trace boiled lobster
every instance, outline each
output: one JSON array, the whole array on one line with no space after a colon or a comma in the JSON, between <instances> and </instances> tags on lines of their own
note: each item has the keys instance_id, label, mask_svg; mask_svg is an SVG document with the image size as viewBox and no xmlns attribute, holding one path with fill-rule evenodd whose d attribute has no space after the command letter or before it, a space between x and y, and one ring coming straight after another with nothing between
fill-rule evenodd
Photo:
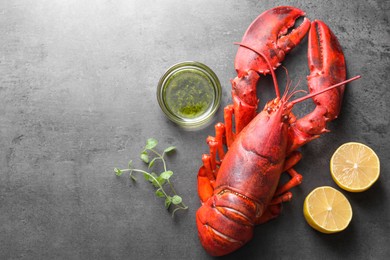
<instances>
[{"instance_id":1,"label":"boiled lobster","mask_svg":"<svg viewBox=\"0 0 390 260\"><path fill-rule=\"evenodd\" d=\"M336 118L340 111L345 84L357 77L346 82L346 67L343 53L337 39L325 23L318 21L310 22L306 17L297 28L292 28L297 19L304 16L304 12L297 8L288 6L281 6L266 11L256 18L247 30L240 43L235 61L237 76L232 82L232 95L233 103L224 108L224 123L218 123L215 127L215 137L208 136L207 141L210 152L202 156L203 165L198 171L198 191L202 205L197 212L196 219L200 241L207 252L215 256L225 255L241 247L252 238L255 225L265 222L278 216L281 212L281 203L291 200L292 196L290 189L300 184L303 177L292 168L301 158L301 153L297 149L328 131L325 124ZM310 74L307 78L310 94L292 101L293 95L300 91L290 89L291 81L281 96L274 71L289 51L299 44L308 32L308 59ZM257 114L258 99L256 92L256 86L261 74L271 73L275 86L276 98L268 102L261 112ZM292 112L293 105L312 97L316 106L314 110L303 118L297 119ZM286 183L279 185L280 175L286 171L292 178Z\"/></svg>"}]
</instances>

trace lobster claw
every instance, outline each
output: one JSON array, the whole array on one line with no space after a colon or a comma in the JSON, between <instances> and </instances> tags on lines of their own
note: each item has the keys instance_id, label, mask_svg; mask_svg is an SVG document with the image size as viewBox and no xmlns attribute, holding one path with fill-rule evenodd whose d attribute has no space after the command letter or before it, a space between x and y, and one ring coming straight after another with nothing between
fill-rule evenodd
<instances>
[{"instance_id":1,"label":"lobster claw","mask_svg":"<svg viewBox=\"0 0 390 260\"><path fill-rule=\"evenodd\" d=\"M313 93L317 92L325 88L343 81L346 79L346 67L344 55L340 45L336 37L326 24L318 20L312 21L312 23L309 35L308 66L309 64L310 74L307 78L310 92ZM318 105L320 104L326 107L326 112L325 116L327 121L335 119L339 114L344 91L344 86L340 87L314 97L314 102Z\"/></svg>"},{"instance_id":2,"label":"lobster claw","mask_svg":"<svg viewBox=\"0 0 390 260\"><path fill-rule=\"evenodd\" d=\"M308 62L310 74L307 78L310 93L316 93L330 86L346 80L346 67L344 55L340 45L336 37L326 24L321 21L316 20L312 22L308 40ZM328 131L326 128L326 123L336 118L341 110L341 106L344 90L344 85L312 97L316 107L312 112L302 118L297 120L290 128L290 151L294 150L316 138L321 134Z\"/></svg>"},{"instance_id":3,"label":"lobster claw","mask_svg":"<svg viewBox=\"0 0 390 260\"><path fill-rule=\"evenodd\" d=\"M242 45L247 46L259 53L261 53L267 57L273 69L279 66L281 62L289 51L299 44L306 34L310 27L310 21L305 17L303 21L297 28L291 30L298 18L306 15L303 11L297 8L289 6L279 6L264 12L257 17L248 28L241 41ZM251 70L255 70L259 73L265 74L269 73L270 69L266 61L253 51L245 47L241 46L238 50L235 61L235 66L238 76L241 77Z\"/></svg>"}]
</instances>

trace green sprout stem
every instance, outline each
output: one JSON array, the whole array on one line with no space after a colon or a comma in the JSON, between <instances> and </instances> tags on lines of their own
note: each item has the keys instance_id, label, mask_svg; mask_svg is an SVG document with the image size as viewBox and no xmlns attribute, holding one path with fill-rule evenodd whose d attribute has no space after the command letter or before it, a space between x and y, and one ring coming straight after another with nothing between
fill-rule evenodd
<instances>
[{"instance_id":1,"label":"green sprout stem","mask_svg":"<svg viewBox=\"0 0 390 260\"><path fill-rule=\"evenodd\" d=\"M164 171L167 171L166 163L164 157L165 153L162 154L162 155L153 149L148 149L152 152L157 155L156 160L158 159L162 161L163 165Z\"/></svg>"},{"instance_id":2,"label":"green sprout stem","mask_svg":"<svg viewBox=\"0 0 390 260\"><path fill-rule=\"evenodd\" d=\"M138 173L143 174L146 180L150 181L157 189L155 193L156 196L165 198L165 205L168 210L172 204L175 208L172 212L172 218L178 210L185 210L189 208L183 202L181 197L177 193L170 179L174 172L168 170L164 156L175 149L173 146L166 148L163 153L160 153L153 148L158 144L157 140L150 137L147 141L146 145L140 155L143 161L148 164L148 168L152 168L156 160L160 160L162 162L164 171L158 177L155 173L151 173L140 169L136 169L132 167L132 161L129 162L129 168L125 169L119 169L115 168L114 171L118 177L125 172L129 172L129 176L132 180L136 181L136 179L133 175L134 172ZM169 184L170 190L169 194L164 188L165 183ZM149 156L148 152L156 156L151 160L149 160ZM170 194L174 194L171 197Z\"/></svg>"},{"instance_id":3,"label":"green sprout stem","mask_svg":"<svg viewBox=\"0 0 390 260\"><path fill-rule=\"evenodd\" d=\"M163 193L165 197L169 197L169 196L165 191L162 186L156 178L148 172L144 171L145 170L135 169L123 169L120 171L126 172L130 172L130 177L134 177L132 175L133 172L143 173L141 174L146 174L152 181L156 183L156 185L160 188Z\"/></svg>"}]
</instances>

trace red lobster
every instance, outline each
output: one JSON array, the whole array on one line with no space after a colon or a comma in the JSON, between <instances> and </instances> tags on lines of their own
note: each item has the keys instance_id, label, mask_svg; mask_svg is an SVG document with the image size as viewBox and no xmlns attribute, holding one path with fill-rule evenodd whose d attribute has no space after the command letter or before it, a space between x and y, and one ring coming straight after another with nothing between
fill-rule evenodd
<instances>
[{"instance_id":1,"label":"red lobster","mask_svg":"<svg viewBox=\"0 0 390 260\"><path fill-rule=\"evenodd\" d=\"M297 149L328 131L325 124L336 118L340 111L345 84L359 77L346 81L346 70L344 56L337 39L328 27L321 21L310 22L306 17L297 28L291 30L297 19L304 16L304 12L294 7L281 6L266 11L254 20L244 35L236 56L235 67L238 75L232 82L233 104L224 108L225 124L219 123L215 126L216 132L215 137L207 137L210 153L202 157L203 164L198 173L198 191L202 205L197 212L196 219L200 241L207 252L215 256L225 255L241 247L252 238L255 225L265 222L278 216L281 212L281 203L291 200L292 196L290 189L300 184L303 177L292 168L301 158L301 153ZM309 30L308 59L310 74L307 78L311 94L291 101L292 96L299 91L292 90L289 94L290 81L287 86L284 95L280 95L274 71L290 50L300 43ZM272 73L276 92L276 98L268 102L260 113L256 115L258 101L256 91L259 74ZM312 97L316 105L315 110L298 120L291 111L294 105ZM287 183L279 185L280 176L285 171L292 177ZM224 144L228 149L225 155ZM233 114L235 124L233 128Z\"/></svg>"}]
</instances>

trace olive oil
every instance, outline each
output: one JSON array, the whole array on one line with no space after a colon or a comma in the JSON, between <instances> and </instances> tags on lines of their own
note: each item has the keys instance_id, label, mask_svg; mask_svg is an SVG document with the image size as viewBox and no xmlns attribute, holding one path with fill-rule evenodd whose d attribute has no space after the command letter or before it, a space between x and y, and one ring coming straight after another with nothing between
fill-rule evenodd
<instances>
[{"instance_id":1,"label":"olive oil","mask_svg":"<svg viewBox=\"0 0 390 260\"><path fill-rule=\"evenodd\" d=\"M180 71L171 77L167 82L165 92L166 106L172 113L184 118L194 118L200 116L209 110L212 106L215 95L211 81L197 70L192 69L190 70L186 70Z\"/></svg>"}]
</instances>

